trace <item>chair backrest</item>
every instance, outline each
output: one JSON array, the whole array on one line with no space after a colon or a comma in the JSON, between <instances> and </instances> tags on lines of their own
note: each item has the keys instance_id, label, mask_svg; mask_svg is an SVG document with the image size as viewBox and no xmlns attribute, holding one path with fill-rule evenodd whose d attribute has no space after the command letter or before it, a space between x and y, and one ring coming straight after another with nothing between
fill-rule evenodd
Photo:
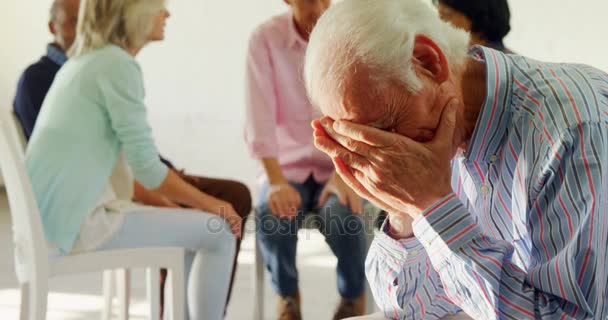
<instances>
[{"instance_id":1,"label":"chair backrest","mask_svg":"<svg viewBox=\"0 0 608 320\"><path fill-rule=\"evenodd\" d=\"M25 152L27 144L27 140L22 126L17 116L13 110L11 109L6 109L2 111L7 113L9 114L5 116L10 120L13 120L9 122L12 123L13 127L12 129L15 130L17 137L18 147Z\"/></svg>"},{"instance_id":2,"label":"chair backrest","mask_svg":"<svg viewBox=\"0 0 608 320\"><path fill-rule=\"evenodd\" d=\"M4 180L8 198L12 221L13 233L13 239L15 247L15 259L17 275L20 282L27 282L34 272L46 273L48 266L48 251L40 214L24 163L25 156L23 145L19 139L20 132L12 110L2 109L0 113L0 167Z\"/></svg>"}]
</instances>

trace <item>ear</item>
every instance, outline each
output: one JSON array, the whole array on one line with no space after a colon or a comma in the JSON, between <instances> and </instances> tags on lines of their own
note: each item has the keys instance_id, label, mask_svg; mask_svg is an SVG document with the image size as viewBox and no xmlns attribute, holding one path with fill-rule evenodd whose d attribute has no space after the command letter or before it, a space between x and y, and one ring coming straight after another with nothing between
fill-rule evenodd
<instances>
[{"instance_id":1,"label":"ear","mask_svg":"<svg viewBox=\"0 0 608 320\"><path fill-rule=\"evenodd\" d=\"M421 35L417 35L414 41L413 62L418 72L426 73L430 77L440 84L448 80L450 71L448 62L443 52L435 42L427 36Z\"/></svg>"},{"instance_id":2,"label":"ear","mask_svg":"<svg viewBox=\"0 0 608 320\"><path fill-rule=\"evenodd\" d=\"M54 23L53 21L49 21L48 23L48 27L51 34L55 35L56 33L56 32L55 28Z\"/></svg>"}]
</instances>

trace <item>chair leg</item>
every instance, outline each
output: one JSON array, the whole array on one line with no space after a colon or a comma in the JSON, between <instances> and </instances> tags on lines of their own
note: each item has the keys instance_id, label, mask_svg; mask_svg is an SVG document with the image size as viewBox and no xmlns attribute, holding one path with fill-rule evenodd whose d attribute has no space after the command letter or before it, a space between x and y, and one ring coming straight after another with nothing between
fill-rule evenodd
<instances>
[{"instance_id":1,"label":"chair leg","mask_svg":"<svg viewBox=\"0 0 608 320\"><path fill-rule=\"evenodd\" d=\"M21 294L20 315L20 320L28 320L29 318L29 304L30 306L29 297L30 291L29 286L27 283L23 283L20 288Z\"/></svg>"},{"instance_id":2,"label":"chair leg","mask_svg":"<svg viewBox=\"0 0 608 320\"><path fill-rule=\"evenodd\" d=\"M28 297L27 302L29 311L28 312L29 320L45 320L46 318L47 305L48 291L48 279L46 278L42 279L37 276L33 276L28 285L29 288L27 289Z\"/></svg>"},{"instance_id":3,"label":"chair leg","mask_svg":"<svg viewBox=\"0 0 608 320\"><path fill-rule=\"evenodd\" d=\"M254 320L262 320L264 317L264 285L265 287L264 279L265 273L264 267L264 263L259 246L257 236L257 232L255 236L254 251L255 261L253 271L254 275L253 276L254 285L253 283L254 293Z\"/></svg>"},{"instance_id":4,"label":"chair leg","mask_svg":"<svg viewBox=\"0 0 608 320\"><path fill-rule=\"evenodd\" d=\"M114 291L114 287L115 279L113 270L105 270L103 273L103 289L104 302L101 319L104 320L110 320L112 316L112 306Z\"/></svg>"},{"instance_id":5,"label":"chair leg","mask_svg":"<svg viewBox=\"0 0 608 320\"><path fill-rule=\"evenodd\" d=\"M146 268L147 286L147 297L149 304L149 314L150 320L160 320L160 278L159 274L160 270L156 268Z\"/></svg>"},{"instance_id":6,"label":"chair leg","mask_svg":"<svg viewBox=\"0 0 608 320\"><path fill-rule=\"evenodd\" d=\"M177 262L175 267L168 270L168 275L167 279L170 286L170 293L166 300L170 303L165 303L165 306L169 305L171 318L173 320L183 320L185 315L186 309L186 299L185 294L186 290L184 268L184 264L182 260L181 263ZM168 311L166 306L165 308L165 313Z\"/></svg>"},{"instance_id":7,"label":"chair leg","mask_svg":"<svg viewBox=\"0 0 608 320\"><path fill-rule=\"evenodd\" d=\"M131 273L129 269L116 269L117 285L117 292L119 304L119 320L129 320L130 291L131 283Z\"/></svg>"}]
</instances>

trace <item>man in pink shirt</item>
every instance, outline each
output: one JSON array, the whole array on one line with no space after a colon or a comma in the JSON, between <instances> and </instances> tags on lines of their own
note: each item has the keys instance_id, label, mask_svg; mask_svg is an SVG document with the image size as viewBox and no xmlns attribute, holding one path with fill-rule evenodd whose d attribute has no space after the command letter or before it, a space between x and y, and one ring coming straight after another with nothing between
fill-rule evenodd
<instances>
[{"instance_id":1,"label":"man in pink shirt","mask_svg":"<svg viewBox=\"0 0 608 320\"><path fill-rule=\"evenodd\" d=\"M361 217L357 214L362 212L362 199L347 186L335 172L331 159L314 147L311 121L322 116L319 110L312 106L307 96L302 75L303 64L309 35L317 20L330 5L330 0L283 0L292 8L289 12L272 18L258 27L251 36L247 60L247 107L245 137L252 156L261 162L259 176L262 187L257 206L258 232L263 255L271 275L274 288L280 297L278 319L301 319L296 259L297 231L301 226L305 213L315 211L319 228L338 260L337 270L338 288L342 298L333 319L339 319L364 314L364 289L365 285L364 264L366 249L365 234Z\"/></svg>"}]
</instances>

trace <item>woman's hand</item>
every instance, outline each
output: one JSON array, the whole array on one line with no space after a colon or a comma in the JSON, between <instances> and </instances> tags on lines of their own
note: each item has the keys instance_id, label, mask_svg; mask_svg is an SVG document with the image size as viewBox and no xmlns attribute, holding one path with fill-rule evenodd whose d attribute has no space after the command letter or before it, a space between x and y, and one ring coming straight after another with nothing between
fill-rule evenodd
<instances>
[{"instance_id":1,"label":"woman's hand","mask_svg":"<svg viewBox=\"0 0 608 320\"><path fill-rule=\"evenodd\" d=\"M205 202L204 208L199 208L203 211L218 215L226 221L230 226L232 232L237 238L241 238L242 232L242 220L231 204L225 201L206 195L208 198Z\"/></svg>"}]
</instances>

